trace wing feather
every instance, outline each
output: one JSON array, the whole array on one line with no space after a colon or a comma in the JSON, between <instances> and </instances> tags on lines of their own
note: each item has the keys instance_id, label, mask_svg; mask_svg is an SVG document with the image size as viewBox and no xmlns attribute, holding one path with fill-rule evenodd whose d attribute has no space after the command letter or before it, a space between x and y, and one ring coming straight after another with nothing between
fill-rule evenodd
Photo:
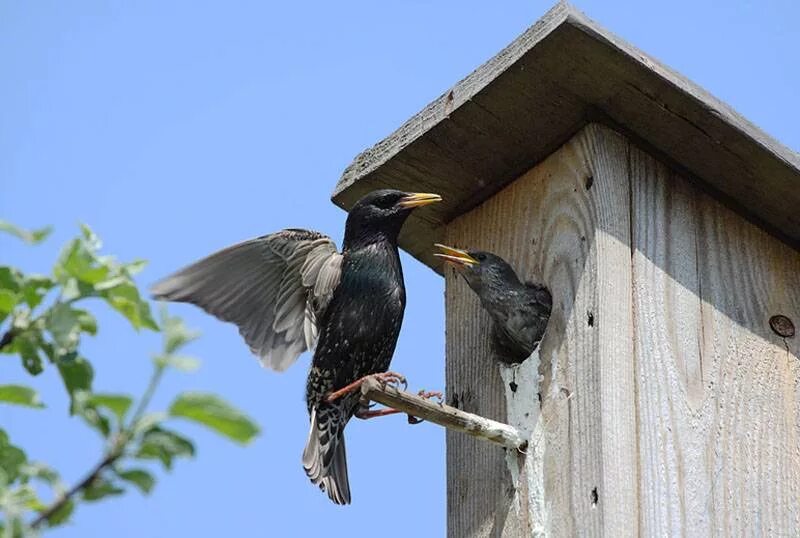
<instances>
[{"instance_id":1,"label":"wing feather","mask_svg":"<svg viewBox=\"0 0 800 538\"><path fill-rule=\"evenodd\" d=\"M153 296L158 299L195 304L221 320L234 323L253 353L259 357L263 365L281 372L289 367L301 353L315 345L318 332L317 321L324 311L341 277L341 256L331 238L317 232L299 229L289 229L239 243L204 258L157 283L151 289Z\"/></svg>"}]
</instances>

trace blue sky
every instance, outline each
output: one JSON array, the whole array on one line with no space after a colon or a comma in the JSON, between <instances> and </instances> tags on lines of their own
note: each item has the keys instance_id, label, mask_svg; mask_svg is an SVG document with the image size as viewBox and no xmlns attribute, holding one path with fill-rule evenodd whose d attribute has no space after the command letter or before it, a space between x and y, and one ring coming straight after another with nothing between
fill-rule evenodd
<instances>
[{"instance_id":1,"label":"blue sky","mask_svg":"<svg viewBox=\"0 0 800 538\"><path fill-rule=\"evenodd\" d=\"M0 217L25 226L54 225L57 232L42 246L32 248L0 236L0 261L38 272L48 271L61 244L85 221L105 240L106 250L124 259L143 257L152 262L139 279L144 286L186 263L236 241L291 226L318 229L340 241L345 215L328 200L341 171L359 151L377 141L516 37L552 5L536 1L409 0L402 2L16 2L0 0ZM350 424L347 435L353 506L335 507L307 481L299 461L308 427L303 394L308 357L282 376L261 369L233 329L188 306L172 308L204 334L189 350L205 362L197 374L170 374L154 403L163 408L180 389L217 391L260 422L264 434L244 449L187 424L199 445L197 460L180 462L148 498L132 493L122 498L80 508L71 524L51 534L58 537L261 536L361 535L378 527L383 536L443 536L445 529L444 434L431 424L408 427L402 417ZM800 149L798 35L793 23L800 17L800 4L794 1L685 1L661 2L579 0L574 3L607 28L699 83L790 148ZM53 371L32 380L49 407L44 411L0 407L0 423L31 457L52 463L72 483L97 460L101 446L95 435L65 415L65 396ZM404 255L409 304L393 367L407 375L415 388L443 387L443 282L433 272ZM135 335L117 315L100 315L101 334L85 343L86 355L95 362L97 389L140 393L149 372L149 354L159 348L156 334ZM16 360L0 361L1 382L29 381Z\"/></svg>"}]
</instances>

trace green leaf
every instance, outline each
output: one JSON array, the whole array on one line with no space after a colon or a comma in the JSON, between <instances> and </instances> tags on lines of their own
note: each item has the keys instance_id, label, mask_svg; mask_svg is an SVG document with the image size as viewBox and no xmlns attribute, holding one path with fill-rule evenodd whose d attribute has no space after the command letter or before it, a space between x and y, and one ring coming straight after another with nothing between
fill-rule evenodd
<instances>
[{"instance_id":1,"label":"green leaf","mask_svg":"<svg viewBox=\"0 0 800 538\"><path fill-rule=\"evenodd\" d=\"M82 497L84 501L91 502L96 501L109 496L121 495L125 490L117 486L107 479L102 477L97 477L83 492Z\"/></svg>"},{"instance_id":2,"label":"green leaf","mask_svg":"<svg viewBox=\"0 0 800 538\"><path fill-rule=\"evenodd\" d=\"M24 368L32 375L37 375L43 371L43 362L39 353L40 345L38 334L32 331L26 331L17 334L14 338L11 346L6 349L13 353L19 354L21 358Z\"/></svg>"},{"instance_id":3,"label":"green leaf","mask_svg":"<svg viewBox=\"0 0 800 538\"><path fill-rule=\"evenodd\" d=\"M44 406L41 402L38 394L32 389L28 387L20 385L13 385L0 385L0 402L36 408L43 408Z\"/></svg>"},{"instance_id":4,"label":"green leaf","mask_svg":"<svg viewBox=\"0 0 800 538\"><path fill-rule=\"evenodd\" d=\"M141 298L138 289L131 283L123 283L110 288L102 290L100 294L112 307L128 319L134 328L139 329L143 327L157 331L160 329L153 319L151 315L149 304Z\"/></svg>"},{"instance_id":5,"label":"green leaf","mask_svg":"<svg viewBox=\"0 0 800 538\"><path fill-rule=\"evenodd\" d=\"M97 251L102 247L102 243L99 238L87 224L81 222L80 227L83 239L87 246L93 251Z\"/></svg>"},{"instance_id":6,"label":"green leaf","mask_svg":"<svg viewBox=\"0 0 800 538\"><path fill-rule=\"evenodd\" d=\"M187 392L178 396L171 406L169 412L171 416L185 418L204 425L234 441L245 444L251 441L259 432L258 426L249 418L241 412L217 396L209 393Z\"/></svg>"},{"instance_id":7,"label":"green leaf","mask_svg":"<svg viewBox=\"0 0 800 538\"><path fill-rule=\"evenodd\" d=\"M55 282L48 277L41 275L27 275L24 279L21 289L22 296L31 309L36 308L41 302L45 294L54 287Z\"/></svg>"},{"instance_id":8,"label":"green leaf","mask_svg":"<svg viewBox=\"0 0 800 538\"><path fill-rule=\"evenodd\" d=\"M70 396L74 398L76 391L90 391L94 373L91 364L85 359L81 357L76 357L70 360L63 358L58 361L57 365L66 389Z\"/></svg>"},{"instance_id":9,"label":"green leaf","mask_svg":"<svg viewBox=\"0 0 800 538\"><path fill-rule=\"evenodd\" d=\"M101 411L102 407L92 403L92 394L85 390L76 390L72 396L71 413L76 414L82 418L91 427L100 433L105 438L109 438L111 431L111 421L108 415Z\"/></svg>"},{"instance_id":10,"label":"green leaf","mask_svg":"<svg viewBox=\"0 0 800 538\"><path fill-rule=\"evenodd\" d=\"M164 412L161 411L157 412L151 412L144 415L132 426L133 434L138 435L149 431L158 427L159 424L168 418L168 415Z\"/></svg>"},{"instance_id":11,"label":"green leaf","mask_svg":"<svg viewBox=\"0 0 800 538\"><path fill-rule=\"evenodd\" d=\"M47 238L52 231L52 227L48 227L31 230L30 231L16 226L4 220L0 220L0 231L8 233L29 244L36 244L41 242Z\"/></svg>"},{"instance_id":12,"label":"green leaf","mask_svg":"<svg viewBox=\"0 0 800 538\"><path fill-rule=\"evenodd\" d=\"M97 334L97 323L95 318L92 314L85 310L79 309L74 309L74 311L77 315L78 323L81 330L82 331L93 336Z\"/></svg>"},{"instance_id":13,"label":"green leaf","mask_svg":"<svg viewBox=\"0 0 800 538\"><path fill-rule=\"evenodd\" d=\"M79 281L92 286L97 283L107 279L110 271L109 267L97 264L95 255L91 247L83 240L77 238L69 242L63 250L54 269L54 274L57 280L63 284L68 281L69 277L73 277Z\"/></svg>"},{"instance_id":14,"label":"green leaf","mask_svg":"<svg viewBox=\"0 0 800 538\"><path fill-rule=\"evenodd\" d=\"M154 359L157 364L161 366L168 366L184 372L192 372L197 370L200 366L200 361L193 357L173 355L157 355Z\"/></svg>"},{"instance_id":15,"label":"green leaf","mask_svg":"<svg viewBox=\"0 0 800 538\"><path fill-rule=\"evenodd\" d=\"M48 517L47 521L49 527L54 527L59 526L69 521L69 519L74 511L75 505L74 500L70 499L65 502L65 504Z\"/></svg>"},{"instance_id":16,"label":"green leaf","mask_svg":"<svg viewBox=\"0 0 800 538\"><path fill-rule=\"evenodd\" d=\"M164 349L166 354L171 354L178 350L198 337L199 333L190 329L186 326L181 318L169 316L166 306L161 308L161 317L164 334Z\"/></svg>"},{"instance_id":17,"label":"green leaf","mask_svg":"<svg viewBox=\"0 0 800 538\"><path fill-rule=\"evenodd\" d=\"M119 422L121 424L132 403L132 398L126 395L112 394L98 394L96 393L89 396L88 403L93 406L98 406L106 408L112 411L116 416Z\"/></svg>"},{"instance_id":18,"label":"green leaf","mask_svg":"<svg viewBox=\"0 0 800 538\"><path fill-rule=\"evenodd\" d=\"M45 326L50 332L57 347L55 352L59 355L63 355L76 349L80 340L81 324L81 317L80 313L64 303L58 303L47 311L45 318Z\"/></svg>"},{"instance_id":19,"label":"green leaf","mask_svg":"<svg viewBox=\"0 0 800 538\"><path fill-rule=\"evenodd\" d=\"M60 483L60 478L57 472L46 464L39 462L28 462L20 468L20 473L24 476L26 481L35 478L43 481L51 486L54 486Z\"/></svg>"},{"instance_id":20,"label":"green leaf","mask_svg":"<svg viewBox=\"0 0 800 538\"><path fill-rule=\"evenodd\" d=\"M21 290L23 279L22 275L18 270L8 266L0 266L0 289L11 290L9 291L17 292Z\"/></svg>"},{"instance_id":21,"label":"green leaf","mask_svg":"<svg viewBox=\"0 0 800 538\"><path fill-rule=\"evenodd\" d=\"M166 469L171 469L174 458L181 457L193 457L195 453L194 445L190 440L172 431L159 427L154 427L148 431L142 436L141 443L135 457L142 459L156 459L160 460Z\"/></svg>"},{"instance_id":22,"label":"green leaf","mask_svg":"<svg viewBox=\"0 0 800 538\"><path fill-rule=\"evenodd\" d=\"M6 484L11 484L19 477L21 468L26 463L27 458L24 452L19 448L11 444L5 431L0 428L0 476L4 477ZM0 486L6 485L1 483Z\"/></svg>"},{"instance_id":23,"label":"green leaf","mask_svg":"<svg viewBox=\"0 0 800 538\"><path fill-rule=\"evenodd\" d=\"M20 294L6 289L0 289L0 321L6 318L11 313L22 298Z\"/></svg>"},{"instance_id":24,"label":"green leaf","mask_svg":"<svg viewBox=\"0 0 800 538\"><path fill-rule=\"evenodd\" d=\"M62 283L61 294L62 299L68 302L75 301L82 298L91 297L95 296L96 294L93 286L79 281L75 278L71 277L67 277L65 282Z\"/></svg>"},{"instance_id":25,"label":"green leaf","mask_svg":"<svg viewBox=\"0 0 800 538\"><path fill-rule=\"evenodd\" d=\"M138 259L128 263L122 265L123 270L128 276L132 276L137 274L143 270L146 266L148 262L145 260Z\"/></svg>"},{"instance_id":26,"label":"green leaf","mask_svg":"<svg viewBox=\"0 0 800 538\"><path fill-rule=\"evenodd\" d=\"M133 484L144 494L148 494L153 488L155 484L155 479L152 474L145 470L141 469L130 469L123 471L117 471L117 475L122 479Z\"/></svg>"}]
</instances>

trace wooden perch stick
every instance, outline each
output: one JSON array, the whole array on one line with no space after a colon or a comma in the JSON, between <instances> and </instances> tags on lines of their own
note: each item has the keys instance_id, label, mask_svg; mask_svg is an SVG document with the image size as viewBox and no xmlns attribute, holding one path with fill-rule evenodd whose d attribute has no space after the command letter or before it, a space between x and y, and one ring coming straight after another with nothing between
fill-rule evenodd
<instances>
[{"instance_id":1,"label":"wooden perch stick","mask_svg":"<svg viewBox=\"0 0 800 538\"><path fill-rule=\"evenodd\" d=\"M361 386L361 391L364 398L397 409L414 417L420 418L452 430L458 431L517 450L524 451L527 446L527 440L512 426L485 418L474 414L465 412L442 403L438 403L384 384L373 378L367 378Z\"/></svg>"}]
</instances>

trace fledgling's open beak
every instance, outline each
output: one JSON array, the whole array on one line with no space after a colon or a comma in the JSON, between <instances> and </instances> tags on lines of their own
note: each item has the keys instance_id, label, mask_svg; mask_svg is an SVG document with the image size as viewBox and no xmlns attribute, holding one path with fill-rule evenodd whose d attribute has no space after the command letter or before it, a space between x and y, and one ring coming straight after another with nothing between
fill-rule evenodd
<instances>
[{"instance_id":1,"label":"fledgling's open beak","mask_svg":"<svg viewBox=\"0 0 800 538\"><path fill-rule=\"evenodd\" d=\"M436 243L434 246L441 250L441 253L434 253L434 256L441 258L446 262L448 262L459 268L465 268L480 264L480 262L471 256L464 250L459 249Z\"/></svg>"},{"instance_id":2,"label":"fledgling's open beak","mask_svg":"<svg viewBox=\"0 0 800 538\"><path fill-rule=\"evenodd\" d=\"M403 208L414 208L423 206L442 201L441 195L430 193L409 193L399 201L398 205Z\"/></svg>"}]
</instances>

